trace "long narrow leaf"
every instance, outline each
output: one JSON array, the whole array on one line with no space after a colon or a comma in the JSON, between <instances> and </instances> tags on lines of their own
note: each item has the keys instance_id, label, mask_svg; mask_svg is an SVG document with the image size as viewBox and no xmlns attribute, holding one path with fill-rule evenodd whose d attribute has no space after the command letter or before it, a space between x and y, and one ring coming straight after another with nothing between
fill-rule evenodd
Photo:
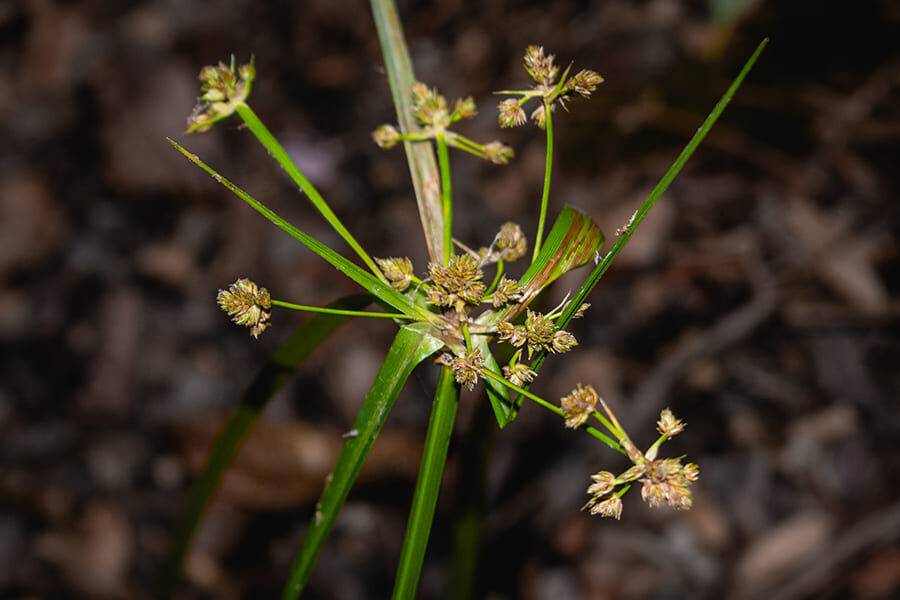
<instances>
[{"instance_id":1,"label":"long narrow leaf","mask_svg":"<svg viewBox=\"0 0 900 600\"><path fill-rule=\"evenodd\" d=\"M378 374L362 406L352 429L355 435L347 440L317 505L317 509L296 557L282 599L287 600L297 598L306 584L311 571L369 451L382 426L393 403L415 366L442 347L443 343L428 334L430 327L420 323L406 326L400 329Z\"/></svg>"},{"instance_id":2,"label":"long narrow leaf","mask_svg":"<svg viewBox=\"0 0 900 600\"><path fill-rule=\"evenodd\" d=\"M388 283L372 259L334 213L318 191L303 174L280 143L245 102L241 102L236 105L236 111L250 130L269 153L276 160L289 176L300 188L328 222L335 230L351 247L377 277Z\"/></svg>"},{"instance_id":3,"label":"long narrow leaf","mask_svg":"<svg viewBox=\"0 0 900 600\"><path fill-rule=\"evenodd\" d=\"M740 72L697 131L659 182L643 202L623 229L615 243L601 260L575 295L568 308L562 313L557 321L558 326L563 328L571 321L575 312L594 288L624 247L646 215L658 199L663 194L714 125L758 59L768 42L766 37L757 47ZM539 369L546 357L546 352L540 352L532 363L532 369Z\"/></svg>"},{"instance_id":4,"label":"long narrow leaf","mask_svg":"<svg viewBox=\"0 0 900 600\"><path fill-rule=\"evenodd\" d=\"M209 174L218 182L231 191L268 219L335 267L385 303L416 320L432 321L437 317L424 309L415 305L405 296L319 241L305 233L283 219L247 193L222 176L202 161L196 155L189 152L173 140L168 139L171 144L194 163Z\"/></svg>"},{"instance_id":5,"label":"long narrow leaf","mask_svg":"<svg viewBox=\"0 0 900 600\"><path fill-rule=\"evenodd\" d=\"M451 369L444 367L441 372L436 392L408 524L392 596L393 600L410 600L415 597L434 514L459 401L459 386Z\"/></svg>"},{"instance_id":6,"label":"long narrow leaf","mask_svg":"<svg viewBox=\"0 0 900 600\"><path fill-rule=\"evenodd\" d=\"M640 206L626 225L610 250L600 261L576 294L568 309L559 317L558 324L563 328L571 319L578 308L595 286L624 247L646 215L658 199L667 189L716 122L756 62L768 42L766 37L757 47L740 72L708 116L665 174Z\"/></svg>"},{"instance_id":7,"label":"long narrow leaf","mask_svg":"<svg viewBox=\"0 0 900 600\"><path fill-rule=\"evenodd\" d=\"M174 591L199 522L225 471L247 433L268 401L316 348L350 317L345 315L317 314L306 321L283 343L264 366L244 393L225 426L212 446L207 461L189 493L186 505L177 524L158 595L159 598L169 598ZM328 305L330 309L359 310L371 303L372 297L367 294L361 294L340 299Z\"/></svg>"},{"instance_id":8,"label":"long narrow leaf","mask_svg":"<svg viewBox=\"0 0 900 600\"><path fill-rule=\"evenodd\" d=\"M371 0L371 6L383 55L387 75L401 130L404 134L417 133L420 129L413 114L411 87L415 80L410 58L394 2L390 0ZM430 143L415 143L406 141L404 145L429 253L432 261L441 262L444 255L443 228L443 219L440 198L441 186L433 150Z\"/></svg>"}]
</instances>

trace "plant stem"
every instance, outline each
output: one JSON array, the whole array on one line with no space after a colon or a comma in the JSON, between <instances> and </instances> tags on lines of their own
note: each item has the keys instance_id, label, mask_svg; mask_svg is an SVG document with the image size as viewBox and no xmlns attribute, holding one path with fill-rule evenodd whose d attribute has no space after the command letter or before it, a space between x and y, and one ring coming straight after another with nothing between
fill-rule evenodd
<instances>
[{"instance_id":1,"label":"plant stem","mask_svg":"<svg viewBox=\"0 0 900 600\"><path fill-rule=\"evenodd\" d=\"M458 405L459 388L451 369L444 367L441 371L425 443L419 474L392 596L394 600L414 599L433 521L435 509Z\"/></svg>"},{"instance_id":2,"label":"plant stem","mask_svg":"<svg viewBox=\"0 0 900 600\"><path fill-rule=\"evenodd\" d=\"M301 311L339 315L382 318L409 319L407 315L400 313L385 313L365 311L339 310L313 306L295 304L277 300L271 300L272 305Z\"/></svg>"},{"instance_id":3,"label":"plant stem","mask_svg":"<svg viewBox=\"0 0 900 600\"><path fill-rule=\"evenodd\" d=\"M387 284L386 278L368 254L350 233L324 200L318 191L301 172L282 146L245 102L236 104L236 111L250 130L293 180L308 197L313 204L335 230L348 244L375 275Z\"/></svg>"},{"instance_id":4,"label":"plant stem","mask_svg":"<svg viewBox=\"0 0 900 600\"><path fill-rule=\"evenodd\" d=\"M440 132L435 139L437 145L439 166L441 181L441 205L443 221L443 263L446 267L453 255L452 234L452 195L449 158L447 143L445 136Z\"/></svg>"},{"instance_id":5,"label":"plant stem","mask_svg":"<svg viewBox=\"0 0 900 600\"><path fill-rule=\"evenodd\" d=\"M282 600L295 600L303 590L318 556L331 531L374 441L381 429L396 398L415 366L439 349L442 344L427 334L428 327L423 324L412 324L400 329L361 407L353 426L359 435L347 439L335 466L319 499L316 512L307 530L296 556L286 585L282 594Z\"/></svg>"},{"instance_id":6,"label":"plant stem","mask_svg":"<svg viewBox=\"0 0 900 600\"><path fill-rule=\"evenodd\" d=\"M495 291L498 284L502 277L504 270L504 260L499 260L496 264L496 270L494 278L488 288L487 294L491 294Z\"/></svg>"},{"instance_id":7,"label":"plant stem","mask_svg":"<svg viewBox=\"0 0 900 600\"><path fill-rule=\"evenodd\" d=\"M546 134L547 135L546 150L546 155L544 179L538 228L535 239L532 261L536 260L541 248L548 204L554 147L553 138L552 113L550 104L544 102Z\"/></svg>"},{"instance_id":8,"label":"plant stem","mask_svg":"<svg viewBox=\"0 0 900 600\"><path fill-rule=\"evenodd\" d=\"M392 0L369 0L384 60L387 76L401 131L406 134L419 132L420 128L413 113L411 88L415 80L410 58L395 5ZM427 246L431 260L437 262L444 257L442 220L438 186L439 177L432 147L428 144L404 142L407 157Z\"/></svg>"},{"instance_id":9,"label":"plant stem","mask_svg":"<svg viewBox=\"0 0 900 600\"><path fill-rule=\"evenodd\" d=\"M482 372L484 377L498 382L526 397L548 410L561 417L565 417L564 411L558 407L525 389L510 382L501 375L485 368ZM582 427L586 432L599 439L613 449L625 454L624 450L618 442L592 426Z\"/></svg>"},{"instance_id":10,"label":"plant stem","mask_svg":"<svg viewBox=\"0 0 900 600\"><path fill-rule=\"evenodd\" d=\"M452 527L452 544L450 562L448 599L453 600L465 600L473 597L477 578L482 534L484 527L484 503L487 475L496 429L490 403L480 402L475 411L470 428L461 443L459 451L460 478L467 485L457 486L454 503L455 515Z\"/></svg>"}]
</instances>

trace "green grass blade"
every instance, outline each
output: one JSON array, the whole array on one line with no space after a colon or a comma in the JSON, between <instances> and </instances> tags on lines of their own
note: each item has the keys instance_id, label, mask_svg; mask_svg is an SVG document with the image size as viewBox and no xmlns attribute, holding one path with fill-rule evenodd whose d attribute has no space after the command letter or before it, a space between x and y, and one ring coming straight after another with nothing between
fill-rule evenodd
<instances>
[{"instance_id":1,"label":"green grass blade","mask_svg":"<svg viewBox=\"0 0 900 600\"><path fill-rule=\"evenodd\" d=\"M193 162L219 182L276 225L306 246L382 301L393 308L415 320L432 322L436 316L419 306L414 305L410 299L333 250L289 223L207 165L196 156L185 149L173 140L169 139L170 143Z\"/></svg>"},{"instance_id":2,"label":"green grass blade","mask_svg":"<svg viewBox=\"0 0 900 600\"><path fill-rule=\"evenodd\" d=\"M157 597L170 599L180 577L184 562L201 518L224 473L248 431L268 401L314 350L350 317L345 315L317 314L306 321L282 344L260 371L243 395L212 447L206 463L191 489L184 509L176 526L171 547L162 578L162 584ZM328 305L330 309L357 310L369 305L373 299L367 293L340 299Z\"/></svg>"},{"instance_id":3,"label":"green grass blade","mask_svg":"<svg viewBox=\"0 0 900 600\"><path fill-rule=\"evenodd\" d=\"M406 326L400 329L360 410L352 429L357 435L347 440L317 505L315 516L311 522L294 562L282 599L287 600L297 598L305 586L320 551L332 529L339 513L370 449L383 424L394 401L415 366L443 346L442 342L428 335L429 326L420 323Z\"/></svg>"},{"instance_id":4,"label":"green grass blade","mask_svg":"<svg viewBox=\"0 0 900 600\"><path fill-rule=\"evenodd\" d=\"M387 76L402 133L407 134L419 133L420 128L413 113L411 87L415 80L410 57L394 2L390 0L371 0L371 7L383 56ZM406 141L404 145L430 258L433 262L441 263L444 255L442 208L440 198L441 186L434 152L430 143L415 143Z\"/></svg>"},{"instance_id":5,"label":"green grass blade","mask_svg":"<svg viewBox=\"0 0 900 600\"><path fill-rule=\"evenodd\" d=\"M566 327L571 320L575 312L584 301L619 254L649 211L675 178L718 119L756 62L768 42L767 37L759 44L738 75L691 139L659 182L639 207L614 244L598 263L592 272L573 298L568 308L562 313L557 321L558 327ZM538 370L546 357L546 352L540 352L532 363L532 369Z\"/></svg>"},{"instance_id":6,"label":"green grass blade","mask_svg":"<svg viewBox=\"0 0 900 600\"><path fill-rule=\"evenodd\" d=\"M646 215L658 199L667 189L716 122L758 59L768 42L767 37L758 46L735 79L668 170L643 202L623 229L615 243L600 261L576 294L568 309L560 317L558 322L561 327L565 327L571 319L577 309L592 290L624 247Z\"/></svg>"},{"instance_id":7,"label":"green grass blade","mask_svg":"<svg viewBox=\"0 0 900 600\"><path fill-rule=\"evenodd\" d=\"M445 366L441 371L428 429L418 478L392 597L395 600L410 600L414 598L417 589L433 519L458 406L459 388L452 370Z\"/></svg>"},{"instance_id":8,"label":"green grass blade","mask_svg":"<svg viewBox=\"0 0 900 600\"><path fill-rule=\"evenodd\" d=\"M236 112L259 141L307 196L327 221L377 277L386 283L387 281L370 256L365 251L330 208L316 188L310 183L274 136L246 103L241 102L236 105Z\"/></svg>"}]
</instances>

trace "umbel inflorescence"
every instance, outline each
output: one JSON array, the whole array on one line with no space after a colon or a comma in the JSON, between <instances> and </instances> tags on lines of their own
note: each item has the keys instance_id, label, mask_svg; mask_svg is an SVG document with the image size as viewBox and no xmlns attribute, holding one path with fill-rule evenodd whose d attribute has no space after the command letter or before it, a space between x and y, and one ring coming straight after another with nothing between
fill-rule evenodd
<instances>
[{"instance_id":1,"label":"umbel inflorescence","mask_svg":"<svg viewBox=\"0 0 900 600\"><path fill-rule=\"evenodd\" d=\"M452 125L477 114L473 98L458 99L452 106L437 90L417 81L409 91L418 130L402 132L389 123L376 128L372 137L378 146L387 150L401 143L433 143L437 148L441 174L441 212L443 217L444 253L418 270L408 257L369 258L326 206L316 205L348 241L376 278L404 301L390 303L400 313L355 313L373 316L387 316L401 323L422 322L444 346L436 355L436 362L451 369L457 383L472 390L481 378L503 386L557 413L571 429L584 429L627 456L633 465L618 476L604 470L592 476L586 508L593 514L620 518L623 494L636 482L642 485L642 497L652 506L668 505L681 510L692 506L691 483L697 479L699 469L692 463L682 464L680 458L657 459L661 444L684 429L666 408L658 424L660 438L644 453L639 452L604 401L591 386L579 384L555 406L527 391L544 355L566 353L579 344L574 335L558 324L563 319L582 317L589 304L572 306L568 296L549 312L534 311L529 304L558 274L550 267L566 257L553 255L544 271L527 279L508 276L505 266L524 257L529 247L521 227L511 222L503 224L489 245L474 251L453 238L448 148L457 148L498 165L508 164L514 152L501 142L480 143L451 130ZM547 172L531 266L535 267L542 246L552 152L552 113L574 97L589 98L604 79L592 70L582 70L569 77L571 66L560 72L553 56L537 45L527 48L523 63L534 84L528 89L498 92L514 97L499 102L500 127L520 126L528 122L523 106L533 99L539 103L529 116L532 122L547 133ZM253 129L264 128L245 104L255 72L252 62L237 69L233 61L203 68L200 75L203 95L189 122L188 132L201 131L236 111ZM216 301L239 324L248 327L255 338L269 326L271 306L311 309L271 299L267 290L246 279L241 279L220 292ZM507 345L505 365L498 364L488 342ZM602 235L597 232L595 246L602 246ZM590 424L604 428L610 436Z\"/></svg>"}]
</instances>

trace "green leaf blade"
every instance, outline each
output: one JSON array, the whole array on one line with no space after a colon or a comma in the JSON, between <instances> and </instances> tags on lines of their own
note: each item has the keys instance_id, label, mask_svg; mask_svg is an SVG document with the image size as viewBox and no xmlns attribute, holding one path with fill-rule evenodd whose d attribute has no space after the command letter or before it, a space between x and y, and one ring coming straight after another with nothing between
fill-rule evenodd
<instances>
[{"instance_id":1,"label":"green leaf blade","mask_svg":"<svg viewBox=\"0 0 900 600\"><path fill-rule=\"evenodd\" d=\"M362 406L353 427L355 436L347 440L317 505L317 510L295 559L288 581L282 596L283 600L289 600L297 598L305 586L317 558L330 532L369 451L384 423L393 403L415 366L442 347L444 343L429 335L429 326L422 324L411 324L400 329Z\"/></svg>"},{"instance_id":2,"label":"green leaf blade","mask_svg":"<svg viewBox=\"0 0 900 600\"><path fill-rule=\"evenodd\" d=\"M171 144L194 163L209 174L219 183L231 191L273 223L331 264L336 268L386 304L416 320L433 322L436 316L419 306L415 305L405 296L370 273L359 267L329 247L299 229L285 220L213 169L173 140L169 139Z\"/></svg>"},{"instance_id":3,"label":"green leaf blade","mask_svg":"<svg viewBox=\"0 0 900 600\"><path fill-rule=\"evenodd\" d=\"M392 596L393 600L413 600L417 589L434 515L459 401L459 388L452 369L444 367L441 371L429 424L418 478Z\"/></svg>"}]
</instances>

